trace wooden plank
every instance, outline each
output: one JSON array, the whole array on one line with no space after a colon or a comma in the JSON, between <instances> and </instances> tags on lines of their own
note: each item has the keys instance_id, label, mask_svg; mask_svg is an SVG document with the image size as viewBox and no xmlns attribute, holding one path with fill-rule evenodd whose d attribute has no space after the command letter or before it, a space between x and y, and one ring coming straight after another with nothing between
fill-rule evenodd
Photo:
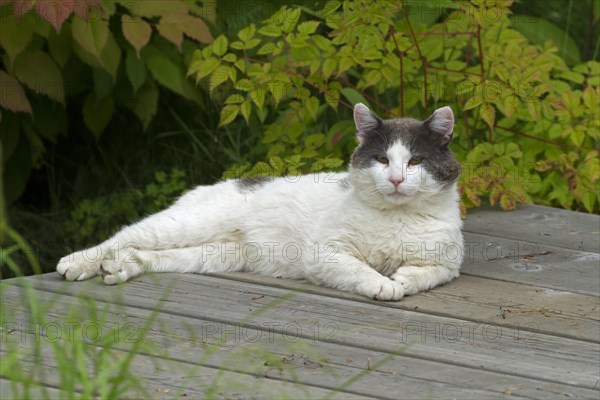
<instances>
[{"instance_id":1,"label":"wooden plank","mask_svg":"<svg viewBox=\"0 0 600 400\"><path fill-rule=\"evenodd\" d=\"M250 375L177 361L172 359L160 359L141 354L137 354L133 359L129 369L132 375L141 379L143 389L150 393L154 398L162 398L166 399L188 397L193 399L203 398L210 392L222 398L248 399L257 398L281 398L285 397L298 398L322 398L326 396L337 398L366 399L367 397L342 392L337 394L329 390L313 386L275 379L264 375ZM19 349L24 352L24 364L29 364L31 368L43 369L47 385L60 387L61 379L53 350L48 342L41 340L40 352L34 356L32 342L20 343ZM148 397L142 390L130 390L124 398L138 399ZM111 356L117 359L126 357L127 352L115 349L111 352ZM4 346L0 351L0 355L7 355ZM11 397L2 397L6 399Z\"/></svg>"},{"instance_id":2,"label":"wooden plank","mask_svg":"<svg viewBox=\"0 0 600 400\"><path fill-rule=\"evenodd\" d=\"M533 243L480 234L465 232L464 259L461 272L465 274L539 286L541 287L592 295L598 295L600 291L600 253L577 251L543 244Z\"/></svg>"},{"instance_id":3,"label":"wooden plank","mask_svg":"<svg viewBox=\"0 0 600 400\"><path fill-rule=\"evenodd\" d=\"M590 252L600 252L600 216L596 215L576 212L556 208L534 205L524 205L511 212L502 212L496 207L484 206L469 210L464 227L464 231L502 237L507 239L548 245Z\"/></svg>"},{"instance_id":4,"label":"wooden plank","mask_svg":"<svg viewBox=\"0 0 600 400\"><path fill-rule=\"evenodd\" d=\"M547 334L595 342L600 338L600 300L596 297L477 277L471 276L463 276L443 286L405 298L398 302L380 302L360 296L299 281L256 276L250 274L233 273L214 275L227 279L294 290L301 290L309 293L389 307L460 319L485 324L491 324L506 328Z\"/></svg>"},{"instance_id":5,"label":"wooden plank","mask_svg":"<svg viewBox=\"0 0 600 400\"><path fill-rule=\"evenodd\" d=\"M215 368L224 366L225 360L239 360L235 353L244 354L243 361L235 365L255 365L255 371L244 371L255 377L278 373L277 369L264 365L264 359L257 355L263 345L270 352L278 355L296 371L298 384L307 381L322 387L337 387L345 380L364 372L369 374L346 389L381 397L396 398L400 390L406 398L417 398L426 394L434 398L495 398L510 393L515 397L540 398L556 397L585 398L595 394L591 390L549 382L511 376L453 365L450 369L446 364L399 355L391 358L385 353L349 347L342 344L296 338L291 340L277 333L252 329L241 330L234 325L220 323L217 330L214 322L181 316L161 314L155 331L144 339L146 343L157 343L168 353L169 357L180 361L184 360L194 365L206 350L206 346L199 346L197 342L210 342L216 339L218 350L202 364ZM146 310L126 307L114 312L108 312L107 324L124 323L122 315L127 315L127 323L140 326L144 324L148 314ZM52 300L49 317L53 321L65 321L74 318L69 313L74 298L67 296L61 296ZM17 288L9 288L6 293L4 305L14 312L15 321L26 320L28 315L18 298ZM213 333L209 335L200 334L200 340L191 340L189 332L201 333L209 330ZM35 291L37 296L52 298L52 294ZM169 367L160 377L170 374L173 368ZM366 371L367 364L371 364L375 370ZM152 354L152 349L144 348L145 354ZM99 309L103 309L105 304L98 302ZM380 360L385 361L381 366L375 367ZM253 351L240 352L245 348ZM161 365L169 362L160 360ZM224 334L226 341L220 341ZM339 396L346 397L345 392ZM164 357L159 351L158 356Z\"/></svg>"},{"instance_id":6,"label":"wooden plank","mask_svg":"<svg viewBox=\"0 0 600 400\"><path fill-rule=\"evenodd\" d=\"M22 383L14 382L4 378L0 378L0 398L4 400L17 399L45 399L50 400L67 398L66 394L58 388L47 386L42 384L32 385L25 391L25 387Z\"/></svg>"},{"instance_id":7,"label":"wooden plank","mask_svg":"<svg viewBox=\"0 0 600 400\"><path fill-rule=\"evenodd\" d=\"M286 299L280 297L290 293L286 290L205 276L188 275L182 280L179 274L162 274L158 280L155 276L147 276L121 287L105 287L94 281L77 284L65 284L53 273L29 279L39 288L48 291L74 293L79 292L103 301L112 302L120 296L125 304L146 309L155 307L162 293L169 290L170 294L161 311L224 323L243 321L261 326L276 321L280 324L300 324L308 329L308 324L335 324L337 335L329 340L364 349L388 352L403 348L403 355L506 374L590 388L595 385L600 362L595 355L600 349L599 344L546 335L539 333L529 334L519 331L457 319L440 317L398 309L295 292ZM252 314L253 310L261 310L258 315Z\"/></svg>"}]
</instances>

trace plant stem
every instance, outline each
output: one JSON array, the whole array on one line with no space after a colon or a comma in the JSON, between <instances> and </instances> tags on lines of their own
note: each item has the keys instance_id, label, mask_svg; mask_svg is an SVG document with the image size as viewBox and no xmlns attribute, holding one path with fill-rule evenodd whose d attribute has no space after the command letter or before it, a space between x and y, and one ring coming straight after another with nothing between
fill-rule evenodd
<instances>
[{"instance_id":1,"label":"plant stem","mask_svg":"<svg viewBox=\"0 0 600 400\"><path fill-rule=\"evenodd\" d=\"M391 36L393 40L399 58L400 80L400 117L404 117L404 82L403 77L404 73L403 62L404 52L400 51L399 46L395 37L395 29L391 28Z\"/></svg>"},{"instance_id":2,"label":"plant stem","mask_svg":"<svg viewBox=\"0 0 600 400\"><path fill-rule=\"evenodd\" d=\"M428 87L427 89L427 63L425 57L424 57L417 40L409 17L407 13L405 13L405 16L410 33L414 44L416 48L423 66L424 82L424 93L423 100L425 115L429 114L428 113L427 100Z\"/></svg>"}]
</instances>

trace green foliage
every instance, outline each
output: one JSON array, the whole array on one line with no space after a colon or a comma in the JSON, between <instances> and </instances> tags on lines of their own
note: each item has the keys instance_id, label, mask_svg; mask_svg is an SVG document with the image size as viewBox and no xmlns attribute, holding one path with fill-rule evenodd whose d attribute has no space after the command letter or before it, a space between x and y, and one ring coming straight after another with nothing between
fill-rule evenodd
<instances>
[{"instance_id":1,"label":"green foliage","mask_svg":"<svg viewBox=\"0 0 600 400\"><path fill-rule=\"evenodd\" d=\"M598 165L600 64L594 60L571 68L557 54L557 48L550 42L540 45L532 44L514 26L509 18L511 1L399 2L348 1L330 1L320 10L284 6L270 18L241 29L235 37L219 36L213 44L195 51L188 73L205 85L222 107L220 125L225 126L241 118L250 125L259 123L264 132L263 145L266 163L236 165L228 170L224 176L278 175L337 167L347 156L354 143L350 113L339 109L339 105L349 108L358 101L370 103L383 116L408 116L425 118L437 107L447 104L453 105L457 119L453 149L466 168L460 182L464 207L478 206L484 198L506 210L528 201L596 212L600 209L597 187L600 176ZM418 18L433 13L437 18Z\"/></svg>"},{"instance_id":2,"label":"green foliage","mask_svg":"<svg viewBox=\"0 0 600 400\"><path fill-rule=\"evenodd\" d=\"M65 230L70 237L76 238L74 245L84 246L103 241L112 234L123 221L132 221L145 215L151 214L168 207L174 199L182 194L187 187L184 171L173 169L168 173L161 171L155 173L155 181L147 185L144 190L129 190L102 197L82 200L71 213L70 219L65 222Z\"/></svg>"},{"instance_id":3,"label":"green foliage","mask_svg":"<svg viewBox=\"0 0 600 400\"><path fill-rule=\"evenodd\" d=\"M201 92L186 79L187 64L196 43L210 43L214 39L205 21L198 15L205 15L203 7L193 2L180 0L137 2L114 0L89 0L85 1L57 0L52 2L7 0L1 2L0 11L2 18L0 33L0 84L2 88L0 99L0 128L3 133L2 140L11 143L4 159L5 164L23 172L6 180L5 197L9 204L20 196L30 175L31 168L41 165L48 144L56 143L59 135L66 135L76 130L71 125L78 125L73 115L81 115L86 128L99 140L119 110L129 110L146 130L156 114L160 98L164 93L161 86L190 101L202 106Z\"/></svg>"}]
</instances>

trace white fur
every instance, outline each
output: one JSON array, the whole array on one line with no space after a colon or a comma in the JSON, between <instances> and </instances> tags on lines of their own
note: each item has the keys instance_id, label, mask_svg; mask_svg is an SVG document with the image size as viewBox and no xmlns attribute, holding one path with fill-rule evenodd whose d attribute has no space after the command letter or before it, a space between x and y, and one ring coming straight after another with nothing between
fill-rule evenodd
<instances>
[{"instance_id":1,"label":"white fur","mask_svg":"<svg viewBox=\"0 0 600 400\"><path fill-rule=\"evenodd\" d=\"M244 271L270 276L308 279L314 283L352 292L381 300L394 300L443 284L458 276L461 263L463 242L456 184L447 187L435 181L421 165L408 166L412 154L398 141L390 145L386 155L390 163L373 162L370 168L351 168L345 173L331 173L279 178L254 188L242 186L234 180L196 188L183 196L171 207L124 229L96 247L74 253L60 260L56 270L68 280L85 280L100 274L106 284L114 284L150 272L187 272L200 273ZM364 105L356 105L355 112L358 138L380 122ZM429 127L451 133L452 125L445 109L435 111ZM402 181L397 187L392 180Z\"/></svg>"},{"instance_id":2,"label":"white fur","mask_svg":"<svg viewBox=\"0 0 600 400\"><path fill-rule=\"evenodd\" d=\"M190 272L199 273L245 271L271 276L308 279L313 282L383 300L398 300L406 294L413 294L449 281L458 275L462 257L461 222L457 205L458 197L456 190L441 191L438 184L416 165L411 173L407 165L409 154L402 144L395 144L388 152L390 166L376 164L371 168L341 173L324 173L299 177L278 178L253 190L240 188L235 181L227 181L206 187L198 187L185 195L171 207L124 229L98 247L74 253L60 260L56 270L68 280L84 280L101 273L106 284L113 284L149 272ZM388 179L397 173L405 180L399 187L400 194L394 194L395 187ZM354 188L348 189L338 182L347 178ZM455 249L457 256L448 257Z\"/></svg>"}]
</instances>

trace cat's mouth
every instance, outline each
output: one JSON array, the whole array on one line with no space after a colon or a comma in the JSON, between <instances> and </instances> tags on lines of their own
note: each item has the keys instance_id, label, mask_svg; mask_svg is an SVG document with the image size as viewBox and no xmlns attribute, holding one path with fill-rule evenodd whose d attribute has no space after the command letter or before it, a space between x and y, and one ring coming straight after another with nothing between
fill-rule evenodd
<instances>
[{"instance_id":1,"label":"cat's mouth","mask_svg":"<svg viewBox=\"0 0 600 400\"><path fill-rule=\"evenodd\" d=\"M400 192L397 190L393 191L395 192L389 193L388 192L388 196L395 198L405 197L407 195L404 193Z\"/></svg>"}]
</instances>

